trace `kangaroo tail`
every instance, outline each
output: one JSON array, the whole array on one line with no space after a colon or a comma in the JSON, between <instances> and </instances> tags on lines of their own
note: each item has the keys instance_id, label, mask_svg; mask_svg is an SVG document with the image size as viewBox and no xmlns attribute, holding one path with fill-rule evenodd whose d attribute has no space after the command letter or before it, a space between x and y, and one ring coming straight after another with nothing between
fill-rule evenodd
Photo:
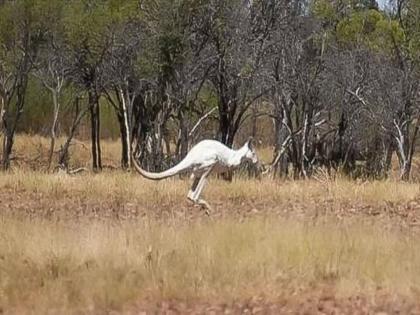
<instances>
[{"instance_id":1,"label":"kangaroo tail","mask_svg":"<svg viewBox=\"0 0 420 315\"><path fill-rule=\"evenodd\" d=\"M175 175L182 172L187 168L183 166L183 161L182 161L173 167L165 171L156 173L150 172L147 171L141 168L134 157L133 155L132 158L132 162L137 172L139 173L144 177L151 180L161 180Z\"/></svg>"}]
</instances>

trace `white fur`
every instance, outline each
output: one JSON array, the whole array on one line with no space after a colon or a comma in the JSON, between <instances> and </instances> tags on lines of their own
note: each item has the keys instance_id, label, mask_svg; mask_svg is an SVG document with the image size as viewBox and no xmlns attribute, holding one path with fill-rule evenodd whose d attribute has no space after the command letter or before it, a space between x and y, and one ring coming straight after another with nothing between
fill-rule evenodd
<instances>
[{"instance_id":1,"label":"white fur","mask_svg":"<svg viewBox=\"0 0 420 315\"><path fill-rule=\"evenodd\" d=\"M146 178L154 180L159 180L173 176L181 173L192 172L193 178L193 185L188 193L187 198L197 204L210 208L206 200L200 199L200 195L205 185L207 176L213 171L219 173L228 171L237 167L248 160L255 164L259 161L250 140L245 143L239 150L234 150L230 148L218 141L212 140L203 140L197 144L191 149L183 160L173 167L165 171L158 173L147 172L140 167L133 157L133 163L137 171Z\"/></svg>"}]
</instances>

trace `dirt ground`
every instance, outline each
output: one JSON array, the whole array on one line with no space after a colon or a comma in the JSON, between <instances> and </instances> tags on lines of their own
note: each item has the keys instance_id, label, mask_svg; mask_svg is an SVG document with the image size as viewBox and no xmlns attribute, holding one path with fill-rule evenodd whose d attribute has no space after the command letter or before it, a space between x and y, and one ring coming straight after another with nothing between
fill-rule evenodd
<instances>
[{"instance_id":1,"label":"dirt ground","mask_svg":"<svg viewBox=\"0 0 420 315\"><path fill-rule=\"evenodd\" d=\"M343 298L336 297L334 293L334 288L320 288L305 292L291 292L283 293L276 301L268 301L263 298L259 297L243 301L236 301L228 303L222 303L203 301L168 301L146 304L142 302L126 310L127 314L218 314L317 314L359 314L357 315L372 314L382 315L387 314L420 314L420 304L415 302L410 302L401 297L378 293L374 298L369 298L359 295Z\"/></svg>"},{"instance_id":2,"label":"dirt ground","mask_svg":"<svg viewBox=\"0 0 420 315\"><path fill-rule=\"evenodd\" d=\"M200 220L221 220L228 217L243 220L247 218L273 216L308 221L334 217L339 220L345 220L351 218L357 218L382 222L384 229L390 228L407 229L415 233L420 227L420 195L409 200L399 201L384 201L336 200L326 197L322 199L310 199L302 202L292 199L279 202L254 198L244 200L226 195L213 196L211 204L212 209L209 217L201 207L191 204L184 198L177 200L161 200L157 203L149 203L139 202L134 198L133 200L121 199L116 195L112 195L107 198L74 194L70 191L62 191L52 196L46 192L21 189L14 189L2 188L0 192L0 203L3 214L9 214L13 216L62 220L76 220L80 218L124 220L147 217L162 221L177 219L190 223Z\"/></svg>"}]
</instances>

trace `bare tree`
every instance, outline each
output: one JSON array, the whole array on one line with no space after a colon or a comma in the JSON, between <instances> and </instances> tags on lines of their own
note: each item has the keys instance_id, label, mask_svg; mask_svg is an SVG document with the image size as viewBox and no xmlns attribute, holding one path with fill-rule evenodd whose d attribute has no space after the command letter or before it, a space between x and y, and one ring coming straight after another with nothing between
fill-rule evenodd
<instances>
[{"instance_id":1,"label":"bare tree","mask_svg":"<svg viewBox=\"0 0 420 315\"><path fill-rule=\"evenodd\" d=\"M40 52L38 60L35 63L35 69L34 74L42 83L47 90L51 93L53 108L53 116L50 131L50 138L51 136L50 147L48 157L48 169L51 167L55 146L57 128L59 115L61 107L61 101L62 91L67 79L69 68L68 62L66 59L64 44L55 38L50 38Z\"/></svg>"},{"instance_id":2,"label":"bare tree","mask_svg":"<svg viewBox=\"0 0 420 315\"><path fill-rule=\"evenodd\" d=\"M282 16L276 16L284 1L255 1L247 5L242 1L209 1L202 9L202 12L197 16L198 20L196 28L197 38L205 47L205 52L212 67L208 79L217 96L217 101L219 116L219 125L218 136L221 141L229 146L233 145L235 136L244 120L248 117L246 113L252 104L264 95L266 91L257 87L256 83L263 57L267 49L275 19ZM264 12L265 16L261 17L261 12Z\"/></svg>"},{"instance_id":3,"label":"bare tree","mask_svg":"<svg viewBox=\"0 0 420 315\"><path fill-rule=\"evenodd\" d=\"M412 161L415 150L415 144L418 136L419 126L420 112L418 96L419 90L419 79L413 71L405 71L396 65L389 58L381 56L373 56L370 61L374 66L370 67L368 83L366 86L360 86L355 90L347 90L360 104L373 123L377 125L384 136L389 136L394 142L399 162L400 170L400 178L403 180L408 180L410 176Z\"/></svg>"},{"instance_id":4,"label":"bare tree","mask_svg":"<svg viewBox=\"0 0 420 315\"><path fill-rule=\"evenodd\" d=\"M67 135L67 139L61 147L59 152L58 165L59 168L64 170L69 171L69 158L70 160L69 151L70 147L73 139L79 126L83 119L86 115L89 110L89 106L83 106L82 101L82 95L77 93L73 100L70 107L70 111L73 112L73 116L69 130Z\"/></svg>"},{"instance_id":5,"label":"bare tree","mask_svg":"<svg viewBox=\"0 0 420 315\"><path fill-rule=\"evenodd\" d=\"M326 112L324 104L320 101L320 92L322 88L323 80L325 44L322 33L317 22L303 11L297 11L293 7L286 7L287 27L280 30L275 35L275 43L271 49L271 56L267 58L265 66L267 70L268 82L272 87L271 99L274 107L273 112L275 131L275 153L278 171L282 175L287 173L289 161L293 165L294 177L303 176L308 177L319 156L317 145L322 132L318 129L326 120Z\"/></svg>"},{"instance_id":6,"label":"bare tree","mask_svg":"<svg viewBox=\"0 0 420 315\"><path fill-rule=\"evenodd\" d=\"M137 23L127 23L115 25L113 31L112 49L109 50L104 64L105 72L104 94L109 102L115 109L120 126L122 149L121 165L123 169L129 169L131 166L133 123L133 117L134 101L139 95L141 86L140 85L139 65L137 64L140 52L142 48L141 43L142 27Z\"/></svg>"}]
</instances>

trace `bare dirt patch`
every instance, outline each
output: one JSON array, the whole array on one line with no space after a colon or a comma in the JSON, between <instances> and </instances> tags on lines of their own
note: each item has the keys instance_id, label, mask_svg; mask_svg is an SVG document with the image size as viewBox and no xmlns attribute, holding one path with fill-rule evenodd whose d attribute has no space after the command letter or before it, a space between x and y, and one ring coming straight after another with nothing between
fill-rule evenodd
<instances>
[{"instance_id":1,"label":"bare dirt patch","mask_svg":"<svg viewBox=\"0 0 420 315\"><path fill-rule=\"evenodd\" d=\"M280 298L268 300L262 297L256 297L244 300L238 300L229 302L187 301L172 300L146 303L143 301L124 310L125 314L136 314L144 312L144 314L309 314L375 314L379 315L388 314L420 314L420 303L410 301L405 298L378 291L376 295L372 297L367 297L362 294L348 297L336 297L334 286L326 288L313 288L312 290L304 292L283 292Z\"/></svg>"},{"instance_id":2,"label":"bare dirt patch","mask_svg":"<svg viewBox=\"0 0 420 315\"><path fill-rule=\"evenodd\" d=\"M199 220L222 220L226 218L234 218L241 220L248 218L272 216L300 220L321 220L326 217L341 220L352 218L372 219L376 222L382 222L385 227L407 228L415 232L420 226L420 194L412 193L407 200L399 198L389 199L393 192L383 192L391 195L368 197L356 194L333 196L327 193L323 195L324 186L315 182L286 183L278 185L278 192L290 190L292 185L301 185L302 196L297 191L284 198L274 195L268 199L254 191L248 197L245 192L238 195L234 192L242 188L243 182L231 185L215 180L206 196L214 208L209 218L201 208L187 201L184 194L188 189L188 181L172 181L164 185L158 186L131 178L126 184L135 192L110 189L108 193L98 195L87 190L90 184L85 182L86 176L71 178L71 185L65 184L47 189L43 187L11 187L6 185L0 189L0 205L4 214L37 218L64 220L93 219L114 219L121 220L139 218L146 218L164 221L177 219L192 222ZM304 185L315 187L318 192L305 192ZM261 185L263 191L265 183L255 183L246 180L254 186ZM396 182L388 185L398 185ZM144 186L136 185L140 182ZM273 190L272 186L266 189ZM170 186L174 184L176 188Z\"/></svg>"}]
</instances>

